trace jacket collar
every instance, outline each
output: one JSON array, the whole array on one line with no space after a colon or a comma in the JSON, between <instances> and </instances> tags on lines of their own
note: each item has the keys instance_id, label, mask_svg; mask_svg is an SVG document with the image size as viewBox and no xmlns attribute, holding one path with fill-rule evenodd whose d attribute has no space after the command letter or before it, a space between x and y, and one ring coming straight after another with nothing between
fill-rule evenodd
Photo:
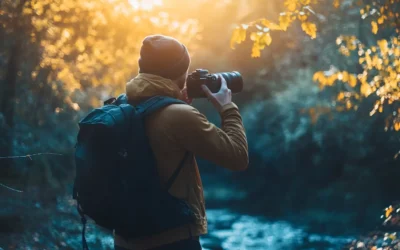
<instances>
[{"instance_id":1,"label":"jacket collar","mask_svg":"<svg viewBox=\"0 0 400 250\"><path fill-rule=\"evenodd\" d=\"M167 96L172 97L178 99L182 99L182 95L179 88L172 80L155 75L151 74L143 73L139 73L136 77L129 81L126 86L126 92L129 102L134 103L138 103L151 97L159 95L160 96Z\"/></svg>"}]
</instances>

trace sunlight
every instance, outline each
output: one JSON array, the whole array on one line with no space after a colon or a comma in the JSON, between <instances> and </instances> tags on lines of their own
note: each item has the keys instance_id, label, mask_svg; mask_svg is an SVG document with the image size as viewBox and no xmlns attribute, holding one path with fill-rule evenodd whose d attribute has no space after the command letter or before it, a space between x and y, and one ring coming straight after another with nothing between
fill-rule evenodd
<instances>
[{"instance_id":1,"label":"sunlight","mask_svg":"<svg viewBox=\"0 0 400 250\"><path fill-rule=\"evenodd\" d=\"M140 10L138 9L145 10L151 10L156 6L161 6L163 5L163 1L161 0L128 0L129 2L135 10Z\"/></svg>"}]
</instances>

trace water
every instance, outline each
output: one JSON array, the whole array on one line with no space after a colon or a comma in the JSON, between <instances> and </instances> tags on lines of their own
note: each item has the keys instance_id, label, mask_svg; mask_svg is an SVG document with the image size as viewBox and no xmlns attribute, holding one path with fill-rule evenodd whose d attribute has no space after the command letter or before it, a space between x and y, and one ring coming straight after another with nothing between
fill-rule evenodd
<instances>
[{"instance_id":1,"label":"water","mask_svg":"<svg viewBox=\"0 0 400 250\"><path fill-rule=\"evenodd\" d=\"M353 238L339 237L334 237L326 235L310 234L304 228L296 227L285 221L269 221L261 217L238 214L225 209L213 209L207 211L209 233L200 239L203 250L290 250L300 249L307 250L315 250L319 249L323 250L340 249L346 244L350 242ZM98 234L89 233L88 238L89 245L94 244L102 249L112 249L113 243L112 235L107 234L100 238Z\"/></svg>"},{"instance_id":2,"label":"water","mask_svg":"<svg viewBox=\"0 0 400 250\"><path fill-rule=\"evenodd\" d=\"M325 250L338 249L353 239L349 238L314 234L310 233L304 228L296 226L284 221L272 221L262 217L236 213L226 209L211 209L207 211L209 233L201 237L200 241L204 250L294 250L299 249L308 250L321 249ZM59 197L55 207L44 208L40 204L33 205L29 213L35 216L29 216L32 225L31 229L26 228L19 233L7 234L0 234L0 248L9 249L20 249L39 250L46 249L59 250L70 250L82 249L80 218L76 211L76 206L70 198L63 198ZM86 237L90 249L101 250L113 250L113 238L111 233L96 226L92 221L87 224Z\"/></svg>"},{"instance_id":3,"label":"water","mask_svg":"<svg viewBox=\"0 0 400 250\"><path fill-rule=\"evenodd\" d=\"M296 228L287 222L281 221L269 221L265 219L248 215L243 215L220 209L222 210L208 210L207 214L209 225L209 234L201 238L201 242L204 250L257 250L304 249L341 249L342 246L351 241L351 238L341 237L334 237L307 233L304 228Z\"/></svg>"}]
</instances>

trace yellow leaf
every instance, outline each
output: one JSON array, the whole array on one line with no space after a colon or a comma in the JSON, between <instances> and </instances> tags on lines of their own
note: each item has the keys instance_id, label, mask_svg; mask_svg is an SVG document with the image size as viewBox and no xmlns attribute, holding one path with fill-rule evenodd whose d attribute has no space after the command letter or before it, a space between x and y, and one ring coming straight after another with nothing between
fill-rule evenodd
<instances>
[{"instance_id":1,"label":"yellow leaf","mask_svg":"<svg viewBox=\"0 0 400 250\"><path fill-rule=\"evenodd\" d=\"M390 207L386 208L386 210L385 214L386 218L390 216L390 215L393 211L393 207L392 206L388 206ZM398 124L397 122L396 124Z\"/></svg>"},{"instance_id":2,"label":"yellow leaf","mask_svg":"<svg viewBox=\"0 0 400 250\"><path fill-rule=\"evenodd\" d=\"M234 44L235 46L235 42L236 44L238 39L239 39L240 35L240 28L239 27L235 28L235 29L232 34L230 44L231 49L235 49Z\"/></svg>"},{"instance_id":3,"label":"yellow leaf","mask_svg":"<svg viewBox=\"0 0 400 250\"><path fill-rule=\"evenodd\" d=\"M345 96L343 92L340 92L337 97L337 101L339 101L343 100Z\"/></svg>"},{"instance_id":4,"label":"yellow leaf","mask_svg":"<svg viewBox=\"0 0 400 250\"><path fill-rule=\"evenodd\" d=\"M23 10L23 14L28 15L33 13L33 10L30 8L24 8ZM0 11L1 13L1 9Z\"/></svg>"},{"instance_id":5,"label":"yellow leaf","mask_svg":"<svg viewBox=\"0 0 400 250\"><path fill-rule=\"evenodd\" d=\"M339 8L340 6L340 1L338 0L334 0L333 5L335 8Z\"/></svg>"},{"instance_id":6,"label":"yellow leaf","mask_svg":"<svg viewBox=\"0 0 400 250\"><path fill-rule=\"evenodd\" d=\"M346 103L346 107L349 111L352 107L352 103L349 101L347 101Z\"/></svg>"},{"instance_id":7,"label":"yellow leaf","mask_svg":"<svg viewBox=\"0 0 400 250\"><path fill-rule=\"evenodd\" d=\"M362 84L361 85L360 91L363 96L368 97L372 92L371 86L369 84L365 83L364 83Z\"/></svg>"},{"instance_id":8,"label":"yellow leaf","mask_svg":"<svg viewBox=\"0 0 400 250\"><path fill-rule=\"evenodd\" d=\"M264 45L265 44L269 46L272 42L272 39L269 33L265 33L265 35L264 33L261 39L261 41Z\"/></svg>"},{"instance_id":9,"label":"yellow leaf","mask_svg":"<svg viewBox=\"0 0 400 250\"><path fill-rule=\"evenodd\" d=\"M305 22L308 18L308 16L304 13L306 12L299 12L298 17L299 20L303 22Z\"/></svg>"},{"instance_id":10,"label":"yellow leaf","mask_svg":"<svg viewBox=\"0 0 400 250\"><path fill-rule=\"evenodd\" d=\"M321 71L317 71L319 72L315 72L313 76L313 81L315 82L320 81L325 78L325 76L323 72Z\"/></svg>"},{"instance_id":11,"label":"yellow leaf","mask_svg":"<svg viewBox=\"0 0 400 250\"><path fill-rule=\"evenodd\" d=\"M303 22L301 26L305 33L309 35L312 39L316 38L316 36L317 28L315 24L310 22Z\"/></svg>"},{"instance_id":12,"label":"yellow leaf","mask_svg":"<svg viewBox=\"0 0 400 250\"><path fill-rule=\"evenodd\" d=\"M296 9L297 5L297 1L295 0L285 0L284 4L289 11L294 12Z\"/></svg>"},{"instance_id":13,"label":"yellow leaf","mask_svg":"<svg viewBox=\"0 0 400 250\"><path fill-rule=\"evenodd\" d=\"M387 40L383 39L381 41L380 39L377 43L380 49L382 54L385 55L388 51L388 44Z\"/></svg>"},{"instance_id":14,"label":"yellow leaf","mask_svg":"<svg viewBox=\"0 0 400 250\"><path fill-rule=\"evenodd\" d=\"M257 33L256 32L252 32L250 35L250 39L253 41L256 41L257 39Z\"/></svg>"},{"instance_id":15,"label":"yellow leaf","mask_svg":"<svg viewBox=\"0 0 400 250\"><path fill-rule=\"evenodd\" d=\"M246 29L240 29L240 33L238 42L240 43L246 40Z\"/></svg>"},{"instance_id":16,"label":"yellow leaf","mask_svg":"<svg viewBox=\"0 0 400 250\"><path fill-rule=\"evenodd\" d=\"M399 39L398 39L395 37L392 38L392 43L395 45L399 45Z\"/></svg>"},{"instance_id":17,"label":"yellow leaf","mask_svg":"<svg viewBox=\"0 0 400 250\"><path fill-rule=\"evenodd\" d=\"M357 84L357 79L354 75L350 74L349 76L349 80L348 82L351 87L355 87Z\"/></svg>"},{"instance_id":18,"label":"yellow leaf","mask_svg":"<svg viewBox=\"0 0 400 250\"><path fill-rule=\"evenodd\" d=\"M62 19L61 15L55 15L53 18L54 21L57 22L61 21Z\"/></svg>"},{"instance_id":19,"label":"yellow leaf","mask_svg":"<svg viewBox=\"0 0 400 250\"><path fill-rule=\"evenodd\" d=\"M260 57L261 53L260 54L260 49L258 45L258 44L255 43L252 48L252 52L251 57L255 58Z\"/></svg>"},{"instance_id":20,"label":"yellow leaf","mask_svg":"<svg viewBox=\"0 0 400 250\"><path fill-rule=\"evenodd\" d=\"M394 126L395 131L396 131L400 130L400 128L399 123L395 123ZM387 218L390 214L390 212L389 214L386 210L386 216Z\"/></svg>"},{"instance_id":21,"label":"yellow leaf","mask_svg":"<svg viewBox=\"0 0 400 250\"><path fill-rule=\"evenodd\" d=\"M349 73L347 71L343 71L342 74L342 81L344 82L348 82L349 80Z\"/></svg>"},{"instance_id":22,"label":"yellow leaf","mask_svg":"<svg viewBox=\"0 0 400 250\"><path fill-rule=\"evenodd\" d=\"M85 43L83 39L79 38L75 43L76 48L77 46L78 51L83 52L85 49Z\"/></svg>"},{"instance_id":23,"label":"yellow leaf","mask_svg":"<svg viewBox=\"0 0 400 250\"><path fill-rule=\"evenodd\" d=\"M265 19L264 18L261 22L263 25L271 30L282 30L282 28L277 24Z\"/></svg>"},{"instance_id":24,"label":"yellow leaf","mask_svg":"<svg viewBox=\"0 0 400 250\"><path fill-rule=\"evenodd\" d=\"M377 22L379 23L377 24L383 24L385 19L384 16L380 16L382 17L378 18Z\"/></svg>"},{"instance_id":25,"label":"yellow leaf","mask_svg":"<svg viewBox=\"0 0 400 250\"><path fill-rule=\"evenodd\" d=\"M40 1L35 2L32 6L33 8L33 9L36 13L36 14L40 16L41 15L42 15L44 10L43 9L43 3Z\"/></svg>"},{"instance_id":26,"label":"yellow leaf","mask_svg":"<svg viewBox=\"0 0 400 250\"><path fill-rule=\"evenodd\" d=\"M334 84L337 79L338 81L338 73L334 74L333 74L328 77L325 84L328 86L332 86Z\"/></svg>"},{"instance_id":27,"label":"yellow leaf","mask_svg":"<svg viewBox=\"0 0 400 250\"><path fill-rule=\"evenodd\" d=\"M375 34L377 34L378 30L378 24L374 21L371 22L372 32Z\"/></svg>"},{"instance_id":28,"label":"yellow leaf","mask_svg":"<svg viewBox=\"0 0 400 250\"><path fill-rule=\"evenodd\" d=\"M286 31L292 21L291 16L289 14L285 13L281 13L279 19L279 25L282 30Z\"/></svg>"}]
</instances>

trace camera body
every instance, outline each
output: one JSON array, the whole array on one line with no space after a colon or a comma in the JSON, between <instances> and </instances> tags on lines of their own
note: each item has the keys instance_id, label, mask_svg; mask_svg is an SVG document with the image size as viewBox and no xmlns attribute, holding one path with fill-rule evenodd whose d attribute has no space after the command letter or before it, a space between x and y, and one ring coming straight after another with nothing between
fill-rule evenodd
<instances>
[{"instance_id":1,"label":"camera body","mask_svg":"<svg viewBox=\"0 0 400 250\"><path fill-rule=\"evenodd\" d=\"M187 83L187 93L190 98L205 98L206 96L204 92L200 86L204 84L209 88L211 92L215 93L219 91L221 86L221 80L219 79L217 74L221 74L224 79L226 80L228 88L233 92L231 93L237 93L242 91L243 87L243 81L242 77L240 73L236 71L230 72L224 72L215 74L211 74L205 69L197 69L188 75L186 85Z\"/></svg>"}]
</instances>

